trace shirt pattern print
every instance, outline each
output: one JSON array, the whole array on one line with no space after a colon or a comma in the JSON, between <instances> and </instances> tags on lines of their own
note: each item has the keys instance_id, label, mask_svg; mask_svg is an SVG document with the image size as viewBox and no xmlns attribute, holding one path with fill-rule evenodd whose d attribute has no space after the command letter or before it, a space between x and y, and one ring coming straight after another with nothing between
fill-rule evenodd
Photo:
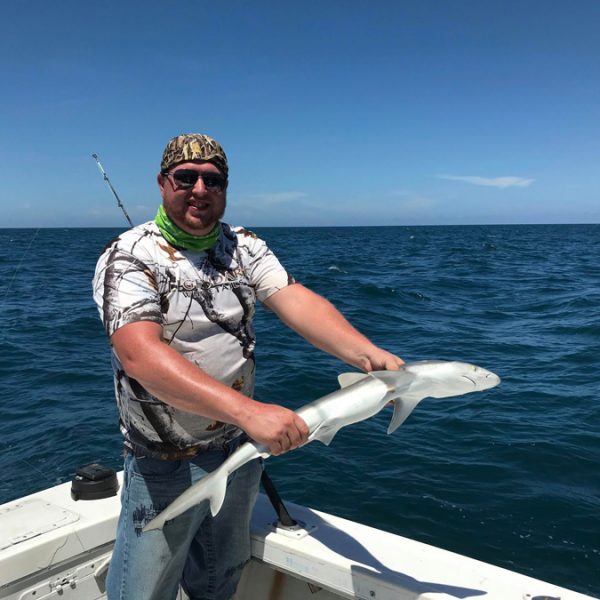
<instances>
[{"instance_id":1,"label":"shirt pattern print","mask_svg":"<svg viewBox=\"0 0 600 600\"><path fill-rule=\"evenodd\" d=\"M293 281L266 244L250 231L222 223L217 244L208 252L192 251L176 248L166 242L155 222L151 221L127 231L108 244L98 262L93 282L94 298L108 337L126 324L142 321L160 323L164 341L209 375L249 396L253 395L255 375L255 338L252 322L257 297L261 302ZM126 445L148 455L165 457L181 451L195 451L216 441L225 441L240 433L236 427L180 410L154 397L138 382L126 374L113 348L111 356L120 422Z\"/></svg>"}]
</instances>

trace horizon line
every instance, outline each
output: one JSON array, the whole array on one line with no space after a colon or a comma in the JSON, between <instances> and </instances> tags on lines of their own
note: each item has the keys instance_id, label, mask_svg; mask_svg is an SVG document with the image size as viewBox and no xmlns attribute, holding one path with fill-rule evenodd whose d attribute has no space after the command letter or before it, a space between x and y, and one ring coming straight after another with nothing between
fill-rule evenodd
<instances>
[{"instance_id":1,"label":"horizon line","mask_svg":"<svg viewBox=\"0 0 600 600\"><path fill-rule=\"evenodd\" d=\"M388 224L364 225L359 224L351 225L266 225L242 226L248 229L275 228L288 229L324 228L381 227L470 227L493 226L533 226L554 225L558 226L573 225L600 225L600 222L564 222L560 223L550 222L538 222L534 223L466 223L462 224L458 223L452 224L396 224L392 225ZM97 226L93 225L79 226L70 226L14 226L10 227L0 226L0 230L34 229L121 229L125 231L132 228L117 225L107 226Z\"/></svg>"}]
</instances>

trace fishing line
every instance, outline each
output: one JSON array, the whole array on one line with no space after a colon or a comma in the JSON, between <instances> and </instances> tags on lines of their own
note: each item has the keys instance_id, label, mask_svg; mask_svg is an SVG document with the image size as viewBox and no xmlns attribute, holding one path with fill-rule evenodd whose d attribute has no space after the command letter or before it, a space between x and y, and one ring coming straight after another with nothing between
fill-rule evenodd
<instances>
[{"instance_id":1,"label":"fishing line","mask_svg":"<svg viewBox=\"0 0 600 600\"><path fill-rule=\"evenodd\" d=\"M9 451L15 449L13 450L21 451L17 448L14 448L14 446L5 446L1 449L4 455L3 458L8 460L9 457L11 461L17 460L15 461L25 464L30 468L36 471L45 478L47 476L47 472L44 472L24 458L20 457L14 457L8 456L4 453L5 449Z\"/></svg>"},{"instance_id":2,"label":"fishing line","mask_svg":"<svg viewBox=\"0 0 600 600\"><path fill-rule=\"evenodd\" d=\"M134 228L134 226L127 212L116 191L112 185L108 176L99 160L98 155L94 153L92 156L96 162L99 169L103 177L117 201L117 205L122 211L130 226ZM35 232L15 269L13 274L8 284L3 293L2 300L4 302L19 271L22 264L39 232L40 228L39 226Z\"/></svg>"},{"instance_id":3,"label":"fishing line","mask_svg":"<svg viewBox=\"0 0 600 600\"><path fill-rule=\"evenodd\" d=\"M14 270L13 274L2 294L2 303L4 303L9 292L12 288L13 283L20 270L22 263L28 255L29 251L39 232L42 227L38 227L34 233ZM122 211L130 226L134 226L127 212L116 191L110 181L98 158L97 154L92 154L103 177L117 201L117 205ZM23 457L10 457L11 460L22 464L35 471L42 476L46 478L47 474ZM5 454L2 458L8 458ZM8 451L12 448L8 446Z\"/></svg>"}]
</instances>

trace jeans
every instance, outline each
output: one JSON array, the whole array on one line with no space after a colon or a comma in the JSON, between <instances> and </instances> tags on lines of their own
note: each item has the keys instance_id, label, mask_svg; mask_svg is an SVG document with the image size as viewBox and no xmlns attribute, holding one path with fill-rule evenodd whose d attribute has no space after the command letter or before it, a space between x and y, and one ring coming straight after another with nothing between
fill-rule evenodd
<instances>
[{"instance_id":1,"label":"jeans","mask_svg":"<svg viewBox=\"0 0 600 600\"><path fill-rule=\"evenodd\" d=\"M170 461L151 458L140 458L128 453L124 465L124 478L121 500L122 506L117 529L117 535L107 579L107 600L175 600L180 582L191 600L227 600L234 594L244 566L250 558L249 522L258 491L263 462L255 459L230 475L225 501L219 513L213 518L206 500L165 524L163 530L142 531L143 527L191 485L219 466L232 450L219 448L205 451L191 459Z\"/></svg>"}]
</instances>

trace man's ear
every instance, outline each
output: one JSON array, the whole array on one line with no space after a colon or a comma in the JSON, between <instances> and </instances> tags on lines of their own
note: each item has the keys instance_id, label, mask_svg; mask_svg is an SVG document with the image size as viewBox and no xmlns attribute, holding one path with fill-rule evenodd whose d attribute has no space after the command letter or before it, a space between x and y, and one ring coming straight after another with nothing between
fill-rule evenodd
<instances>
[{"instance_id":1,"label":"man's ear","mask_svg":"<svg viewBox=\"0 0 600 600\"><path fill-rule=\"evenodd\" d=\"M157 176L157 181L159 188L161 192L162 193L165 183L166 178L160 171Z\"/></svg>"}]
</instances>

